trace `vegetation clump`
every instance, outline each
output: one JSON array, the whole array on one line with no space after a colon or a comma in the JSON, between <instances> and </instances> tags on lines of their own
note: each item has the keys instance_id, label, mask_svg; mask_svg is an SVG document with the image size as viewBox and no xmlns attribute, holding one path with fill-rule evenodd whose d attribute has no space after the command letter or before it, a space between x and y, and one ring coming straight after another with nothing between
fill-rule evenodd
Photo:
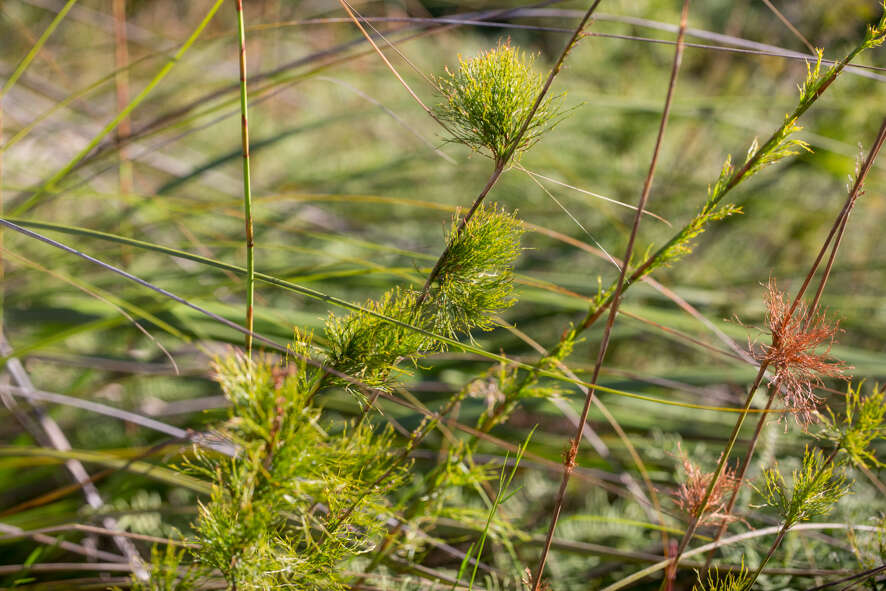
<instances>
[{"instance_id":1,"label":"vegetation clump","mask_svg":"<svg viewBox=\"0 0 886 591\"><path fill-rule=\"evenodd\" d=\"M508 41L503 41L495 48L486 51L471 59L460 58L455 72L446 69L446 74L437 78L436 82L445 101L437 107L436 114L446 124L452 140L466 145L477 151L484 150L499 165L505 165L512 155L517 157L538 141L543 133L555 125L562 115L560 105L561 97L542 97L541 93L545 86L545 77L533 68L535 57L516 48Z\"/></svg>"},{"instance_id":2,"label":"vegetation clump","mask_svg":"<svg viewBox=\"0 0 886 591\"><path fill-rule=\"evenodd\" d=\"M490 330L493 315L512 304L512 269L520 250L521 225L516 217L495 207L481 207L462 232L449 236L454 249L428 298L420 301L416 290L395 288L346 316L328 318L325 334L328 347L324 354L310 335L297 331L287 365L234 353L214 362L215 376L231 405L227 421L218 431L237 450L229 457L196 449L196 456L182 469L212 482L209 502L200 503L192 554L201 569L218 569L232 589L344 589L336 570L340 562L373 549L384 530L385 516L391 513L386 494L403 482L408 465L395 450L393 427L377 430L369 420L344 425L343 431L331 432L322 425L322 413L314 398L319 391L340 385L353 392L374 393L389 386L391 374L402 360L415 360L442 347L433 334L462 335L474 328ZM161 557L167 562L180 555Z\"/></svg>"}]
</instances>

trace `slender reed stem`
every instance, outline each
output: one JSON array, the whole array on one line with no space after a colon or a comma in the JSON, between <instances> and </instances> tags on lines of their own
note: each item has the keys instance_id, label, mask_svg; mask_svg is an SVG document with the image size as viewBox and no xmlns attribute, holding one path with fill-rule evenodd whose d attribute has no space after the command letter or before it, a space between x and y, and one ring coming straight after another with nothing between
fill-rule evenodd
<instances>
[{"instance_id":1,"label":"slender reed stem","mask_svg":"<svg viewBox=\"0 0 886 591\"><path fill-rule=\"evenodd\" d=\"M634 218L632 228L621 267L620 275L605 329L576 433L567 452L562 478L543 549L533 577L533 591L539 591L546 562L564 501L566 489L575 465L575 461L582 438L583 431L595 393L595 389L609 343L628 263L631 259L638 230L648 199L669 115L677 78L682 59L684 37L688 14L689 0L684 0L674 59L671 72L669 85L651 161Z\"/></svg>"},{"instance_id":2,"label":"slender reed stem","mask_svg":"<svg viewBox=\"0 0 886 591\"><path fill-rule=\"evenodd\" d=\"M246 322L245 345L247 356L251 357L253 344L255 271L254 264L254 237L250 172L250 159L248 125L248 99L247 99L245 30L243 12L243 0L236 0L236 6L238 25L240 81L241 134L242 140L243 166L243 187L246 254Z\"/></svg>"}]
</instances>

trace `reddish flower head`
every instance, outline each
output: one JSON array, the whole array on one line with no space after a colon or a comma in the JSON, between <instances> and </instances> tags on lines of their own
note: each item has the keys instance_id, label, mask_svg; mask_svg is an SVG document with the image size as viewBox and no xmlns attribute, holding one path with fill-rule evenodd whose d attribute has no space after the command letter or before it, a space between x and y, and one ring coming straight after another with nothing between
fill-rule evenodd
<instances>
[{"instance_id":1,"label":"reddish flower head","mask_svg":"<svg viewBox=\"0 0 886 591\"><path fill-rule=\"evenodd\" d=\"M680 457L686 476L686 481L679 486L676 495L676 502L679 507L690 516L696 516L700 514L705 497L713 478L713 473L707 473L691 461L680 447ZM726 512L727 498L739 485L739 481L733 470L726 466L720 474L714 486L699 522L716 525L737 519Z\"/></svg>"},{"instance_id":2,"label":"reddish flower head","mask_svg":"<svg viewBox=\"0 0 886 591\"><path fill-rule=\"evenodd\" d=\"M850 378L845 372L850 368L842 362L830 356L830 349L839 330L838 323L829 321L823 312L811 313L801 301L791 313L791 304L786 301L785 294L777 289L774 279L769 281L766 297L766 318L771 336L771 343L756 351L752 346L752 353L758 361L768 363L773 373L770 381L782 394L785 407L793 413L798 423L805 426L814 420L816 410L821 401L813 390L823 385L822 377L845 379ZM824 350L820 354L815 351L823 346Z\"/></svg>"}]
</instances>

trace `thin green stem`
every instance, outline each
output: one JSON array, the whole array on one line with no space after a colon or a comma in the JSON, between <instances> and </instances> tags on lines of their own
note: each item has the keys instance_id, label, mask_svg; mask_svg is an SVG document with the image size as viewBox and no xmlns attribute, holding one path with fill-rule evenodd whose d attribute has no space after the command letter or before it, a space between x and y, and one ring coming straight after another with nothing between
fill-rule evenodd
<instances>
[{"instance_id":1,"label":"thin green stem","mask_svg":"<svg viewBox=\"0 0 886 591\"><path fill-rule=\"evenodd\" d=\"M254 236L250 171L250 159L248 125L248 112L245 31L242 0L236 0L236 6L238 25L240 81L241 134L242 140L243 166L243 192L245 227L246 259L246 322L245 345L247 356L251 356L253 343L255 270L254 263Z\"/></svg>"},{"instance_id":2,"label":"thin green stem","mask_svg":"<svg viewBox=\"0 0 886 591\"><path fill-rule=\"evenodd\" d=\"M30 50L18 65L0 90L0 96L5 95L15 84L34 59L46 42L68 13L73 7L77 0L69 0L64 6L56 15L40 37L34 44Z\"/></svg>"}]
</instances>

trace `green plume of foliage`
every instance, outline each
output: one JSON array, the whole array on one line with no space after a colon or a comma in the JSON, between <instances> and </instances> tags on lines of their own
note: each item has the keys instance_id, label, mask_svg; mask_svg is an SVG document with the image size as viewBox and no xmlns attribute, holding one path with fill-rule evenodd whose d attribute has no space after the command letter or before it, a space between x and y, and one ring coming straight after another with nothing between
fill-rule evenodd
<instances>
[{"instance_id":1,"label":"green plume of foliage","mask_svg":"<svg viewBox=\"0 0 886 591\"><path fill-rule=\"evenodd\" d=\"M163 551L155 545L151 551L150 572L147 580L142 579L135 575L131 576L131 583L128 588L132 591L185 591L196 587L199 579L207 574L206 569L202 569L193 565L182 565L187 551L183 548L178 548L172 544L168 544ZM121 591L118 587L114 591Z\"/></svg>"},{"instance_id":2,"label":"green plume of foliage","mask_svg":"<svg viewBox=\"0 0 886 591\"><path fill-rule=\"evenodd\" d=\"M382 536L386 516L391 514L385 496L402 483L409 467L404 453L397 453L392 428L375 429L370 421L358 421L331 435L322 425L322 410L313 402L318 391L335 387L366 390L388 387L400 361L414 361L442 347L433 335L455 336L492 328L492 316L513 304L513 266L520 251L521 222L494 206L482 206L459 233L456 219L447 240L451 251L426 299L412 288L395 288L344 317L329 316L324 335L328 344L325 351L313 343L312 335L296 331L289 362L284 366L267 359L251 359L238 353L215 360L214 375L231 404L228 419L217 431L236 451L230 457L198 449L182 470L212 482L210 499L200 503L191 553L198 568L218 570L232 589L341 589L345 583L335 574L341 562L373 549ZM142 589L192 589L195 577L177 577L183 553L155 554L152 578ZM437 423L428 420L425 430Z\"/></svg>"},{"instance_id":3,"label":"green plume of foliage","mask_svg":"<svg viewBox=\"0 0 886 591\"><path fill-rule=\"evenodd\" d=\"M850 485L839 466L832 461L832 457L826 458L820 449L810 449L807 445L801 467L792 472L792 487L788 487L783 476L777 467L764 470L762 486L755 488L764 500L763 505L775 509L783 521L785 530L798 523L808 521L817 517L827 515L842 496L849 492Z\"/></svg>"},{"instance_id":4,"label":"green plume of foliage","mask_svg":"<svg viewBox=\"0 0 886 591\"><path fill-rule=\"evenodd\" d=\"M847 391L845 410L842 416L837 416L828 408L828 416L823 418L823 430L820 436L833 442L838 449L845 453L849 461L854 465L868 468L886 466L876 456L871 444L876 440L886 438L886 390L876 387L868 396L861 393L861 384L854 388L850 386Z\"/></svg>"},{"instance_id":5,"label":"green plume of foliage","mask_svg":"<svg viewBox=\"0 0 886 591\"><path fill-rule=\"evenodd\" d=\"M286 369L267 360L253 361L238 353L216 361L215 374L232 406L227 423L220 430L239 450L233 457L220 457L199 451L186 467L191 473L213 480L210 502L201 503L195 529L198 548L194 553L200 564L219 570L229 584L239 589L337 589L342 587L333 570L341 559L370 550L383 525L376 516L385 510L384 494L400 482L403 470L395 470L391 428L376 433L368 424L360 424L344 434L329 434L320 426L321 410L308 402L324 371L304 361L309 348L304 346ZM340 514L354 503L364 508L339 519ZM374 485L382 474L387 476L384 485ZM330 521L338 522L333 531Z\"/></svg>"},{"instance_id":6,"label":"green plume of foliage","mask_svg":"<svg viewBox=\"0 0 886 591\"><path fill-rule=\"evenodd\" d=\"M749 584L752 579L742 560L740 568L736 573L731 571L722 573L713 569L706 572L706 580L702 580L701 576L697 573L698 580L691 591L743 591L749 588Z\"/></svg>"},{"instance_id":7,"label":"green plume of foliage","mask_svg":"<svg viewBox=\"0 0 886 591\"><path fill-rule=\"evenodd\" d=\"M455 73L446 68L446 75L435 79L446 101L437 107L436 114L447 126L453 140L479 151L486 151L498 164L505 165L512 155L518 156L538 141L543 133L557 123L562 116L559 107L560 97L549 97L542 100L522 136L517 137L544 86L544 76L533 69L535 57L524 53L507 42L500 42L498 46L467 60L460 57Z\"/></svg>"},{"instance_id":8,"label":"green plume of foliage","mask_svg":"<svg viewBox=\"0 0 886 591\"><path fill-rule=\"evenodd\" d=\"M459 216L455 216L447 241L449 253L441 267L428 298L421 298L420 292L412 289L393 288L376 301L369 301L362 307L371 312L358 311L342 317L330 316L326 325L326 336L329 342L328 364L367 385L384 389L396 364L402 360L416 360L423 354L439 350L442 346L429 333L453 337L469 333L472 329L491 330L493 315L513 304L513 264L520 252L520 237L523 231L522 224L515 216L492 206L481 205L460 233L457 229ZM409 326L420 328L426 332L417 332Z\"/></svg>"},{"instance_id":9,"label":"green plume of foliage","mask_svg":"<svg viewBox=\"0 0 886 591\"><path fill-rule=\"evenodd\" d=\"M491 316L507 308L512 304L513 278L512 270L514 262L520 253L520 237L523 231L522 225L515 216L492 207L481 205L462 230L458 232L457 215L452 225L447 241L448 253L441 266L438 276L436 288L432 293L432 305L434 309L434 330L452 336L475 329L488 330L492 328Z\"/></svg>"}]
</instances>

